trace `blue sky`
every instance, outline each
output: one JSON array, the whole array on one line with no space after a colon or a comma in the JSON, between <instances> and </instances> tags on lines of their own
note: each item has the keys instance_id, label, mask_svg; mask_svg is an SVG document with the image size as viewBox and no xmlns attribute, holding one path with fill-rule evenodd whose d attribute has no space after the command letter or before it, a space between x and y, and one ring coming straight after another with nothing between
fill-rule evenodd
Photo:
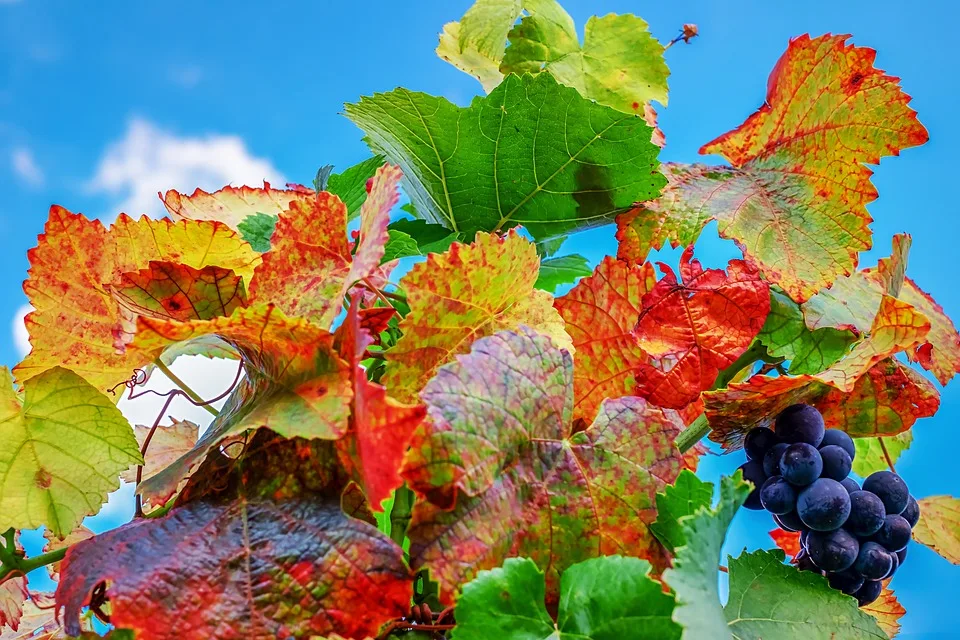
<instances>
[{"instance_id":1,"label":"blue sky","mask_svg":"<svg viewBox=\"0 0 960 640\"><path fill-rule=\"evenodd\" d=\"M227 182L254 184L262 178L308 182L319 165L331 163L342 168L367 156L359 131L340 114L344 102L399 86L445 96L463 105L480 90L475 81L439 60L432 52L442 23L462 16L469 0L333 2L290 3L281 10L243 1L137 3L0 0L0 235L6 243L0 261L0 364L18 361L16 312L26 301L19 286L27 271L26 249L34 245L52 202L111 221L119 211L159 214L158 189L218 188ZM889 252L891 235L904 230L914 234L909 274L954 316L960 318L960 297L950 265L960 228L955 209L956 153L960 145L955 109L960 99L951 38L944 28L958 17L952 2L814 1L796 3L737 0L643 3L632 1L569 0L564 3L579 25L591 14L636 12L649 21L654 34L665 42L687 21L699 24L702 36L690 46L677 45L666 54L672 71L669 108L659 110L668 145L662 159L694 161L699 146L737 125L762 103L767 75L793 34L852 33L857 44L878 49L878 66L899 77L932 138L927 145L884 160L874 178L881 198L871 205L875 248L861 256L867 266ZM894 585L907 611L903 637L944 637L960 625L960 612L949 593L960 587L960 569L915 544ZM960 381L943 391L941 413L916 425L916 441L897 466L917 496L960 492L960 481L943 457L960 416ZM729 551L768 545L763 533L773 526L767 515L749 513L738 516L728 543ZM571 241L565 250L582 252L594 261L615 250L612 228L602 228ZM731 243L717 240L713 225L705 232L698 255L706 264L719 266L737 253ZM740 456L707 459L701 475L713 478L738 466ZM130 498L125 493L99 522L101 527L122 518ZM190 375L215 392L219 377L197 367ZM127 409L136 421L153 408ZM666 251L660 258L675 264L679 252Z\"/></svg>"}]
</instances>

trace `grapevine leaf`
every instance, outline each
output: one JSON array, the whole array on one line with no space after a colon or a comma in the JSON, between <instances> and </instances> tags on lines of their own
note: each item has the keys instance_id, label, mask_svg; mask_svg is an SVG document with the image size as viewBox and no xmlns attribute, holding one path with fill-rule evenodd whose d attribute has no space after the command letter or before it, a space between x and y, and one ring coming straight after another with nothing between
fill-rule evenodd
<instances>
[{"instance_id":1,"label":"grapevine leaf","mask_svg":"<svg viewBox=\"0 0 960 640\"><path fill-rule=\"evenodd\" d=\"M132 370L152 361L135 349L128 348L118 353L115 336L125 319L109 287L125 274L135 274L141 269L148 269L152 261L175 263L196 270L215 265L248 281L260 258L238 235L221 223L141 219L134 220L122 214L108 230L99 222L54 206L37 247L29 250L30 272L24 288L34 309L25 319L33 351L13 370L20 383L57 365L76 372L102 392L129 378Z\"/></svg>"},{"instance_id":2,"label":"grapevine leaf","mask_svg":"<svg viewBox=\"0 0 960 640\"><path fill-rule=\"evenodd\" d=\"M381 503L403 484L399 471L405 451L413 444L414 432L423 420L427 409L422 405L409 405L398 402L387 395L387 391L383 386L368 381L365 370L361 364L367 348L374 340L364 326L355 301L338 331L337 339L341 357L352 365L353 395L350 428L345 437L337 441L337 448L341 463L354 480L363 490L371 509L378 512L382 510Z\"/></svg>"},{"instance_id":3,"label":"grapevine leaf","mask_svg":"<svg viewBox=\"0 0 960 640\"><path fill-rule=\"evenodd\" d=\"M637 371L647 358L633 331L640 316L643 296L653 289L656 282L653 266L647 263L639 266L632 266L611 257L605 257L590 276L582 279L569 293L555 300L554 305L562 317L576 350L574 374L574 419L592 420L604 399L636 394Z\"/></svg>"},{"instance_id":4,"label":"grapevine leaf","mask_svg":"<svg viewBox=\"0 0 960 640\"><path fill-rule=\"evenodd\" d=\"M885 435L893 435L913 424L917 417L934 407L935 396L931 398L920 384L920 378L907 376L904 371L896 370L889 376L887 359L898 352L910 349L926 337L931 324L911 306L889 296L884 297L868 337L858 342L842 360L819 374L790 377L755 376L745 383L732 383L725 389L703 393L705 408L712 430L710 437L728 449L739 448L747 431L758 426L768 426L774 417L790 404L807 403L821 407L827 427L863 430L850 432L854 436L876 435L879 430L888 431ZM872 415L856 416L857 411L877 411L877 421L871 420ZM848 398L861 404L846 406ZM906 394L902 402L896 394ZM915 405L913 401L923 399L921 404Z\"/></svg>"},{"instance_id":5,"label":"grapevine leaf","mask_svg":"<svg viewBox=\"0 0 960 640\"><path fill-rule=\"evenodd\" d=\"M393 229L388 229L388 239L385 245L383 261L385 262L406 257L421 255L420 249L416 241L409 235L401 231L397 231Z\"/></svg>"},{"instance_id":6,"label":"grapevine leaf","mask_svg":"<svg viewBox=\"0 0 960 640\"><path fill-rule=\"evenodd\" d=\"M887 470L889 467L878 437L854 438L856 454L853 460L852 471L864 479L876 471ZM911 429L897 435L883 438L883 443L892 461L896 463L902 453L909 448L913 440L913 433Z\"/></svg>"},{"instance_id":7,"label":"grapevine leaf","mask_svg":"<svg viewBox=\"0 0 960 640\"><path fill-rule=\"evenodd\" d=\"M499 69L506 45L508 33L521 13L523 0L477 0L464 15L460 22L451 22L444 25L436 51L437 55L462 71L477 78L488 94L504 79Z\"/></svg>"},{"instance_id":8,"label":"grapevine leaf","mask_svg":"<svg viewBox=\"0 0 960 640\"><path fill-rule=\"evenodd\" d=\"M685 517L680 524L686 544L676 550L673 567L664 572L663 579L675 592L676 604L672 619L684 629L682 637L690 640L700 638L731 638L719 597L717 573L726 532L736 512L747 498L752 489L750 484L743 481L742 474L738 471L734 476L721 478L720 497L719 503L714 508L702 507L691 516Z\"/></svg>"},{"instance_id":9,"label":"grapevine leaf","mask_svg":"<svg viewBox=\"0 0 960 640\"><path fill-rule=\"evenodd\" d=\"M538 289L553 293L558 286L575 283L578 278L591 275L592 271L589 266L586 258L578 254L573 254L559 257L545 259L540 262L539 276L534 286Z\"/></svg>"},{"instance_id":10,"label":"grapevine leaf","mask_svg":"<svg viewBox=\"0 0 960 640\"><path fill-rule=\"evenodd\" d=\"M713 492L713 484L701 481L691 470L685 469L680 474L674 484L666 486L665 491L656 495L657 519L650 527L651 531L670 553L675 553L677 548L684 546L687 542L680 521L681 517L695 514L702 507L709 508L712 502Z\"/></svg>"},{"instance_id":11,"label":"grapevine leaf","mask_svg":"<svg viewBox=\"0 0 960 640\"><path fill-rule=\"evenodd\" d=\"M0 639L7 637L7 632L3 631L6 626L15 632L19 630L22 622L26 625L28 621L24 619L26 606L29 606L27 583L26 577L19 577L9 579L0 584L0 632L3 632ZM11 635L11 637L19 637Z\"/></svg>"},{"instance_id":12,"label":"grapevine leaf","mask_svg":"<svg viewBox=\"0 0 960 640\"><path fill-rule=\"evenodd\" d=\"M271 246L270 242L277 222L277 217L262 213L254 213L246 217L237 225L237 229L241 234L242 239L250 244L253 249L260 253L264 253L270 250Z\"/></svg>"},{"instance_id":13,"label":"grapevine leaf","mask_svg":"<svg viewBox=\"0 0 960 640\"><path fill-rule=\"evenodd\" d=\"M346 105L346 115L366 133L369 146L403 168L405 189L420 216L470 237L478 231L499 231L523 224L537 241L573 231L603 224L634 203L655 198L665 181L657 170L657 147L650 142L651 131L641 118L618 112L581 97L575 89L559 85L549 74L509 76L489 96L476 98L468 108L461 108L444 99L400 89Z\"/></svg>"},{"instance_id":14,"label":"grapevine leaf","mask_svg":"<svg viewBox=\"0 0 960 640\"><path fill-rule=\"evenodd\" d=\"M767 348L770 355L788 360L791 374L814 374L822 371L832 365L843 356L855 339L853 332L826 327L814 330L808 329L804 322L804 318L799 306L784 293L772 287L770 312L758 338Z\"/></svg>"},{"instance_id":15,"label":"grapevine leaf","mask_svg":"<svg viewBox=\"0 0 960 640\"><path fill-rule=\"evenodd\" d=\"M682 255L679 267L680 281L668 266L661 264L664 276L643 299L643 308L635 332L642 348L652 359L652 364L640 363L638 379L639 393L653 403L664 407L681 408L696 400L702 391L711 387L720 371L730 365L748 348L763 325L769 311L770 301L769 287L752 267L740 260L729 261L727 272L717 269L704 270L699 261L692 259L693 249L691 245Z\"/></svg>"},{"instance_id":16,"label":"grapevine leaf","mask_svg":"<svg viewBox=\"0 0 960 640\"><path fill-rule=\"evenodd\" d=\"M576 27L570 15L554 0L526 0L524 4L527 14L508 34L510 45L505 51L500 68L501 73L549 73L561 84L577 89L582 96L622 112L643 115L643 106L653 100L667 105L667 79L669 71L663 57L664 47L649 34L647 22L637 16L609 14L602 17L592 16L586 23L583 45L579 43Z\"/></svg>"},{"instance_id":17,"label":"grapevine leaf","mask_svg":"<svg viewBox=\"0 0 960 640\"><path fill-rule=\"evenodd\" d=\"M801 547L799 532L792 532L786 531L778 527L768 532L768 534L774 542L786 555L790 560L799 554Z\"/></svg>"},{"instance_id":18,"label":"grapevine leaf","mask_svg":"<svg viewBox=\"0 0 960 640\"><path fill-rule=\"evenodd\" d=\"M249 229L251 215L262 214L274 219L280 213L289 209L294 202L306 203L315 196L313 191L300 186L287 189L275 189L265 180L263 188L227 186L220 190L211 193L198 188L190 195L182 194L174 190L168 190L161 198L167 210L175 221L217 221L243 233L240 225L246 221ZM265 239L269 240L269 234Z\"/></svg>"},{"instance_id":19,"label":"grapevine leaf","mask_svg":"<svg viewBox=\"0 0 960 640\"><path fill-rule=\"evenodd\" d=\"M230 317L182 322L144 318L139 319L136 347L151 354L158 354L171 345L213 333L232 344L243 355L245 376L231 395L217 417L192 449L157 474L140 485L141 494L152 503L163 504L176 492L179 486L214 448L238 438L249 430L267 427L285 437L339 439L347 432L352 393L350 369L334 350L333 334L304 319L287 317L271 305L237 309Z\"/></svg>"},{"instance_id":20,"label":"grapevine leaf","mask_svg":"<svg viewBox=\"0 0 960 640\"><path fill-rule=\"evenodd\" d=\"M518 333L506 331L474 342L472 352L441 368L420 395L428 407L430 428L422 445L408 451L404 474L409 484L431 502L418 501L410 528L410 556L414 568L429 566L440 587L443 602L454 601L458 588L481 570L499 566L507 557L522 556L530 558L547 573L548 595L555 597L561 573L572 564L595 556L624 553L663 563L660 546L647 530L655 515L655 493L676 478L681 468L681 456L672 443L679 428L660 411L635 396L606 401L592 426L574 433L572 362L569 354L553 345L549 338L522 327Z\"/></svg>"},{"instance_id":21,"label":"grapevine leaf","mask_svg":"<svg viewBox=\"0 0 960 640\"><path fill-rule=\"evenodd\" d=\"M792 299L801 302L855 268L859 252L871 247L870 218L865 206L878 196L865 163L877 164L883 155L897 155L901 149L925 143L929 136L908 104L910 98L899 89L898 80L873 67L875 50L845 44L849 35L813 37L804 35L792 40L770 76L765 104L739 127L702 147L701 153L723 155L733 167L671 164L663 168L669 182L659 202L632 211L618 220L621 258L642 261L651 248L660 248L667 242L686 245L695 241L705 223L716 218L721 236L735 240L770 283L778 284Z\"/></svg>"},{"instance_id":22,"label":"grapevine leaf","mask_svg":"<svg viewBox=\"0 0 960 640\"><path fill-rule=\"evenodd\" d=\"M829 587L824 577L783 564L783 553L760 550L731 559L729 566L730 581L728 602L724 610L729 631L733 638L773 638L788 640L832 640L840 637L851 640L878 639L886 640L887 636L871 615L860 609L852 598Z\"/></svg>"},{"instance_id":23,"label":"grapevine leaf","mask_svg":"<svg viewBox=\"0 0 960 640\"><path fill-rule=\"evenodd\" d=\"M186 420L173 420L169 426L159 426L154 433L145 457L141 480L145 480L155 475L187 453L196 445L199 435L199 429L198 425ZM151 431L151 427L140 425L135 425L134 430L138 444L142 447L145 440ZM121 479L127 482L136 482L136 464L121 474Z\"/></svg>"},{"instance_id":24,"label":"grapevine leaf","mask_svg":"<svg viewBox=\"0 0 960 640\"><path fill-rule=\"evenodd\" d=\"M334 173L329 176L325 190L339 197L346 207L349 219L353 219L361 212L362 208L368 197L367 184L370 179L374 178L380 168L384 163L384 157L375 155L348 168L340 173Z\"/></svg>"},{"instance_id":25,"label":"grapevine leaf","mask_svg":"<svg viewBox=\"0 0 960 640\"><path fill-rule=\"evenodd\" d=\"M60 549L68 548L81 541L94 537L94 532L82 525L80 525L61 540L50 530L44 531L44 537L47 541L43 548L43 554ZM53 562L46 567L51 579L55 581L59 581L61 562Z\"/></svg>"},{"instance_id":26,"label":"grapevine leaf","mask_svg":"<svg viewBox=\"0 0 960 640\"><path fill-rule=\"evenodd\" d=\"M609 556L584 561L567 569L561 577L559 613L555 624L545 607L545 577L532 560L525 558L507 558L502 568L483 571L463 589L463 595L457 605L457 624L455 636L458 640L485 640L495 637L512 640L600 640L654 638L662 639L679 638L680 630L670 618L674 598L663 593L660 585L649 577L651 565L643 560L619 556Z\"/></svg>"},{"instance_id":27,"label":"grapevine leaf","mask_svg":"<svg viewBox=\"0 0 960 640\"><path fill-rule=\"evenodd\" d=\"M453 242L462 240L457 233L451 233L449 229L441 225L429 223L423 220L400 219L393 222L388 226L389 230L406 234L416 243L419 255L426 255L430 253L444 253Z\"/></svg>"},{"instance_id":28,"label":"grapevine leaf","mask_svg":"<svg viewBox=\"0 0 960 640\"><path fill-rule=\"evenodd\" d=\"M125 418L109 399L72 371L57 366L27 380L22 403L13 389L10 371L0 367L0 440L4 445L0 450L0 532L9 528L30 529L45 526L62 539L79 524L84 516L97 513L110 492L120 487L118 473L142 460L133 432Z\"/></svg>"},{"instance_id":29,"label":"grapevine leaf","mask_svg":"<svg viewBox=\"0 0 960 640\"><path fill-rule=\"evenodd\" d=\"M341 311L343 297L355 283L374 274L384 255L390 211L398 200L397 184L400 178L399 168L384 164L373 179L370 193L361 208L360 240L354 253L347 238L347 207L334 195L324 192L305 202L294 201L289 210L280 214L272 240L272 250L263 256L250 287L250 304L273 303L286 314L308 317L321 326L329 326Z\"/></svg>"},{"instance_id":30,"label":"grapevine leaf","mask_svg":"<svg viewBox=\"0 0 960 640\"><path fill-rule=\"evenodd\" d=\"M440 366L452 360L455 355L466 352L474 340L507 329L514 329L523 324L551 336L561 347L570 344L560 316L552 307L552 295L535 289L539 261L533 244L512 231L504 239L492 234L479 233L471 245L454 243L446 253L429 255L426 261L418 264L400 281L400 288L406 292L410 311L399 325L403 335L394 347L386 352L388 366L382 382L399 401L411 402Z\"/></svg>"},{"instance_id":31,"label":"grapevine leaf","mask_svg":"<svg viewBox=\"0 0 960 640\"><path fill-rule=\"evenodd\" d=\"M918 523L913 530L913 536L914 540L930 548L953 564L960 565L960 499L944 495L925 498L918 500L921 515Z\"/></svg>"},{"instance_id":32,"label":"grapevine leaf","mask_svg":"<svg viewBox=\"0 0 960 640\"><path fill-rule=\"evenodd\" d=\"M412 576L403 561L403 551L372 526L343 514L338 503L342 485L330 442L281 439L262 429L248 444L248 453L235 461L222 455L212 456L197 473L174 508L163 518L141 519L76 545L67 552L56 597L58 607L64 607L65 629L70 633L79 633L78 617L99 583L106 582L113 626L134 631L138 637L166 639L302 637L338 632L354 638L377 633L383 623L407 613L412 592ZM374 600L355 597L359 590L377 594Z\"/></svg>"},{"instance_id":33,"label":"grapevine leaf","mask_svg":"<svg viewBox=\"0 0 960 640\"><path fill-rule=\"evenodd\" d=\"M879 598L872 603L865 606L861 609L875 618L879 626L891 640L897 636L901 627L899 621L907 612L895 596L894 591L884 586Z\"/></svg>"}]
</instances>

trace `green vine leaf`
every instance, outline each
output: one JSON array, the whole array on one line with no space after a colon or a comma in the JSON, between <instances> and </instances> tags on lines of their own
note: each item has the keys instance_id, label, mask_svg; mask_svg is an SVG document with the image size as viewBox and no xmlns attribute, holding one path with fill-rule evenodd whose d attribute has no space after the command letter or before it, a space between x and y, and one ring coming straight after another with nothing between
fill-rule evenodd
<instances>
[{"instance_id":1,"label":"green vine leaf","mask_svg":"<svg viewBox=\"0 0 960 640\"><path fill-rule=\"evenodd\" d=\"M383 156L375 155L339 173L335 173L329 176L326 186L326 191L339 197L346 207L348 212L348 218L352 220L360 213L361 207L367 199L367 183L384 163Z\"/></svg>"},{"instance_id":2,"label":"green vine leaf","mask_svg":"<svg viewBox=\"0 0 960 640\"><path fill-rule=\"evenodd\" d=\"M22 401L14 391L9 369L0 368L0 472L0 532L9 528L30 529L45 526L56 536L64 538L88 515L98 513L108 493L120 487L119 475L131 465L144 462L132 428L110 399L72 371L56 367L25 381Z\"/></svg>"},{"instance_id":3,"label":"green vine leaf","mask_svg":"<svg viewBox=\"0 0 960 640\"><path fill-rule=\"evenodd\" d=\"M586 258L578 254L563 256L541 260L539 275L534 287L553 293L558 286L575 283L578 278L591 275L592 271Z\"/></svg>"},{"instance_id":4,"label":"green vine leaf","mask_svg":"<svg viewBox=\"0 0 960 640\"><path fill-rule=\"evenodd\" d=\"M853 460L852 471L864 479L876 471L887 470L889 467L880 444L880 438L876 437L854 438L856 450L856 455ZM895 464L902 453L909 448L913 440L912 429L898 435L883 438L883 443L892 460Z\"/></svg>"},{"instance_id":5,"label":"green vine leaf","mask_svg":"<svg viewBox=\"0 0 960 640\"><path fill-rule=\"evenodd\" d=\"M440 98L403 89L362 98L359 103L346 105L346 115L366 133L369 146L403 168L403 186L422 218L471 237L478 231L500 231L524 224L536 241L603 224L635 203L655 198L666 181L658 170L658 148L650 142L651 129L641 118L605 107L584 98L574 89L562 86L549 74L510 76L488 96L477 98L465 109Z\"/></svg>"},{"instance_id":6,"label":"green vine leaf","mask_svg":"<svg viewBox=\"0 0 960 640\"><path fill-rule=\"evenodd\" d=\"M270 241L276 226L277 218L278 217L259 212L248 215L238 223L237 228L240 233L243 240L249 243L254 250L260 253L265 253L270 250L271 245Z\"/></svg>"},{"instance_id":7,"label":"green vine leaf","mask_svg":"<svg viewBox=\"0 0 960 640\"><path fill-rule=\"evenodd\" d=\"M680 637L680 628L669 618L673 607L673 597L663 593L661 586L649 576L651 566L647 561L619 556L608 556L585 561L568 568L561 577L559 613L555 624L545 607L545 577L533 561L526 558L507 559L502 567L482 572L465 587L457 606L457 626L452 636L456 640L488 640L493 637L508 640L639 640L651 638L666 640Z\"/></svg>"},{"instance_id":8,"label":"green vine leaf","mask_svg":"<svg viewBox=\"0 0 960 640\"><path fill-rule=\"evenodd\" d=\"M651 531L671 553L675 553L676 549L686 544L686 539L680 518L694 514L701 508L707 508L711 505L713 496L713 484L701 481L691 470L685 469L680 474L673 485L668 485L663 492L657 494L657 519L650 527Z\"/></svg>"}]
</instances>

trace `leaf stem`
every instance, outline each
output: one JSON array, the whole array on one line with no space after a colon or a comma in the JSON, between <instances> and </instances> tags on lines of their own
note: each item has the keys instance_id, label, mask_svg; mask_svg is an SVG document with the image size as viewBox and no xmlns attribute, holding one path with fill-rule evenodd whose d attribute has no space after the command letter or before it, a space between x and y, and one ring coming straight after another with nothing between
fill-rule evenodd
<instances>
[{"instance_id":1,"label":"leaf stem","mask_svg":"<svg viewBox=\"0 0 960 640\"><path fill-rule=\"evenodd\" d=\"M395 543L402 548L406 534L412 515L412 510L415 500L415 494L405 484L396 490L394 504L390 515L391 531L390 536Z\"/></svg>"},{"instance_id":2,"label":"leaf stem","mask_svg":"<svg viewBox=\"0 0 960 640\"><path fill-rule=\"evenodd\" d=\"M159 357L154 360L154 363L161 372L166 376L194 401L197 405L202 407L209 412L212 416L217 417L220 413L214 408L205 402L202 397L194 391L168 367L162 361Z\"/></svg>"},{"instance_id":3,"label":"leaf stem","mask_svg":"<svg viewBox=\"0 0 960 640\"><path fill-rule=\"evenodd\" d=\"M708 434L711 428L707 419L706 414L700 414L696 419L679 434L675 440L675 444L682 454L687 451Z\"/></svg>"},{"instance_id":4,"label":"leaf stem","mask_svg":"<svg viewBox=\"0 0 960 640\"><path fill-rule=\"evenodd\" d=\"M364 285L367 288L376 295L388 308L393 308L393 304L383 291L382 291L372 283L367 277L361 279L361 281Z\"/></svg>"},{"instance_id":5,"label":"leaf stem","mask_svg":"<svg viewBox=\"0 0 960 640\"><path fill-rule=\"evenodd\" d=\"M892 459L884 442L883 438L877 437L883 454L885 458L891 472L896 473L896 470Z\"/></svg>"}]
</instances>

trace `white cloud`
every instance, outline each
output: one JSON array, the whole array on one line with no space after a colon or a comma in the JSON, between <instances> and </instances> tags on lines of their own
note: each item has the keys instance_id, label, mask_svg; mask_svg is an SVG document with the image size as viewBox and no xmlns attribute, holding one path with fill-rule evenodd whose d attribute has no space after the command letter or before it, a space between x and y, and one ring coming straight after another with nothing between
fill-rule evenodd
<instances>
[{"instance_id":1,"label":"white cloud","mask_svg":"<svg viewBox=\"0 0 960 640\"><path fill-rule=\"evenodd\" d=\"M253 156L240 136L211 134L201 137L179 137L146 120L137 118L131 121L124 137L107 148L90 183L92 191L122 197L116 212L125 212L135 217L145 213L155 216L163 215L164 209L156 194L172 189L190 193L197 187L212 191L228 184L258 186L265 180L281 184L286 181L269 160Z\"/></svg>"},{"instance_id":2,"label":"white cloud","mask_svg":"<svg viewBox=\"0 0 960 640\"><path fill-rule=\"evenodd\" d=\"M43 172L36 162L31 150L24 147L20 147L13 150L11 154L11 164L15 173L27 185L33 187L39 187L43 185L45 177Z\"/></svg>"},{"instance_id":3,"label":"white cloud","mask_svg":"<svg viewBox=\"0 0 960 640\"><path fill-rule=\"evenodd\" d=\"M33 309L28 305L22 305L14 314L12 325L13 339L14 347L19 357L25 357L31 348L29 341L28 333L24 321L25 316Z\"/></svg>"},{"instance_id":4,"label":"white cloud","mask_svg":"<svg viewBox=\"0 0 960 640\"><path fill-rule=\"evenodd\" d=\"M168 73L172 82L186 89L191 89L197 86L203 80L203 70L199 67L192 65L171 68Z\"/></svg>"}]
</instances>

